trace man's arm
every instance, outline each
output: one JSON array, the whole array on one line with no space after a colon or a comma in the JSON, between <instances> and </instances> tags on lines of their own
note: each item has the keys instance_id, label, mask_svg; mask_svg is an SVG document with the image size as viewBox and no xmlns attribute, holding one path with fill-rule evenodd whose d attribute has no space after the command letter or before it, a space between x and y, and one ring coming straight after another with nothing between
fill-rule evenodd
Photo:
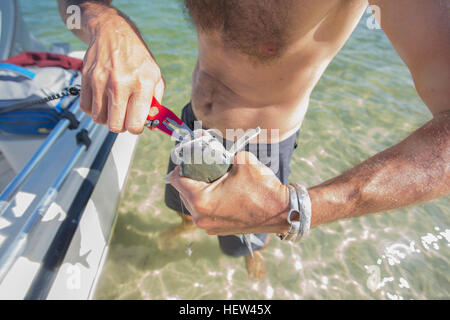
<instances>
[{"instance_id":1,"label":"man's arm","mask_svg":"<svg viewBox=\"0 0 450 320\"><path fill-rule=\"evenodd\" d=\"M159 68L136 27L131 20L118 10L111 6L111 0L58 0L58 5L61 16L64 22L68 19L67 7L75 5L81 9L81 28L72 30L80 39L89 45L84 60L80 105L83 111L92 116L95 122L108 125L110 130L116 132L128 131L137 134L142 132L150 104L153 96L161 101L165 85Z\"/></svg>"},{"instance_id":2,"label":"man's arm","mask_svg":"<svg viewBox=\"0 0 450 320\"><path fill-rule=\"evenodd\" d=\"M450 108L450 2L446 0L369 0L370 4L380 8L379 22L383 30L390 40L399 55L408 67L415 83L416 89L420 96L434 116Z\"/></svg>"},{"instance_id":3,"label":"man's arm","mask_svg":"<svg viewBox=\"0 0 450 320\"><path fill-rule=\"evenodd\" d=\"M427 201L450 193L450 90L450 59L449 10L442 5L447 1L431 0L380 0L371 2L381 8L381 25L396 49L411 71L418 92L434 116L429 122L398 144L374 156L339 176L309 189L312 205L312 227L339 219L353 217L392 209ZM227 176L210 185L180 177L178 168L171 174L170 181L176 187L198 226L205 229L211 234L255 233L268 232L286 232L288 228L286 220L288 209L287 189L281 185L275 176L267 172L262 164L253 165L248 163L235 166ZM250 155L237 154L239 158L254 157Z\"/></svg>"},{"instance_id":4,"label":"man's arm","mask_svg":"<svg viewBox=\"0 0 450 320\"><path fill-rule=\"evenodd\" d=\"M339 176L310 189L309 191L312 202L312 226L314 226L342 218L353 217L402 207L430 200L449 193L450 189L450 111L443 111L435 116L432 120L398 144L374 156Z\"/></svg>"}]
</instances>

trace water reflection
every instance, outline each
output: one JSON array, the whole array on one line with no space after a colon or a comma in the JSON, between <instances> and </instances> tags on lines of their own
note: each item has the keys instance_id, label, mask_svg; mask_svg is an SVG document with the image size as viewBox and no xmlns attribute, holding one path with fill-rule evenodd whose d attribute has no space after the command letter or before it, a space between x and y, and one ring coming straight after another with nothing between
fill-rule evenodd
<instances>
[{"instance_id":1,"label":"water reflection","mask_svg":"<svg viewBox=\"0 0 450 320\"><path fill-rule=\"evenodd\" d=\"M382 255L377 260L375 265L364 266L369 274L366 284L369 289L373 292L380 291L381 296L394 300L403 300L404 298L401 294L407 290L411 289L409 282L401 276L396 279L394 276L382 277L382 271L383 263L400 268L403 261L405 260L417 258L421 259L423 257L413 257L428 251L440 251L439 241L442 240L444 246L450 247L450 229L446 229L441 232L439 227L434 228L435 233L429 233L419 238L422 246L416 246L416 241L412 240L408 242L398 242L385 247ZM409 295L413 294L410 292L405 292ZM414 284L414 278L411 283Z\"/></svg>"},{"instance_id":2,"label":"water reflection","mask_svg":"<svg viewBox=\"0 0 450 320\"><path fill-rule=\"evenodd\" d=\"M179 223L179 217L165 207L163 202L164 178L172 142L156 132L145 132L141 137L126 189L119 208L119 216L96 296L100 299L371 299L416 299L450 298L449 257L450 198L446 197L418 206L334 223L313 229L309 237L297 245L273 239L263 254L266 260L267 278L257 283L248 280L243 260L226 257L221 252L216 239L199 230L174 240L169 248L160 247L158 234ZM314 185L335 176L401 140L432 117L416 93L409 72L381 30L369 30L363 20L346 45L329 67L312 94L311 102L291 165L292 171L290 180ZM136 22L153 51L166 80L165 104L171 106L177 114L189 100L191 76L197 58L196 35L184 17L178 0L156 1L130 0L117 1L117 5ZM27 21L37 36L49 45L53 42L71 41L74 49L85 49L84 45L69 32L63 32L55 0L29 1L23 7ZM43 20L39 12L54 12Z\"/></svg>"}]
</instances>

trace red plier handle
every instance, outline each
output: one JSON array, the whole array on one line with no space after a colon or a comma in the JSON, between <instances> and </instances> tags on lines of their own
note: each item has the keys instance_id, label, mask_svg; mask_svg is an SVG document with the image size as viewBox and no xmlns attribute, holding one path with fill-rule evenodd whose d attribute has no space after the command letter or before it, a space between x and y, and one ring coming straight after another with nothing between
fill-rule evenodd
<instances>
[{"instance_id":1,"label":"red plier handle","mask_svg":"<svg viewBox=\"0 0 450 320\"><path fill-rule=\"evenodd\" d=\"M178 117L169 109L163 106L153 97L149 113L145 126L152 130L156 128L179 141L182 141L185 135L180 134L174 130L181 129L186 130L185 134L187 133L193 137L194 137L194 134L190 128Z\"/></svg>"}]
</instances>

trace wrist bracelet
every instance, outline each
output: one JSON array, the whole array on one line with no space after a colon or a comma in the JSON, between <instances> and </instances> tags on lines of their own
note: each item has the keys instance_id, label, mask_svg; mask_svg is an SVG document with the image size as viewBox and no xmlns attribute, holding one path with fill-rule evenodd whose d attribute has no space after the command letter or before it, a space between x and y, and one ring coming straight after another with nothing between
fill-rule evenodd
<instances>
[{"instance_id":1,"label":"wrist bracelet","mask_svg":"<svg viewBox=\"0 0 450 320\"><path fill-rule=\"evenodd\" d=\"M291 183L293 184L288 185L289 190L290 206L290 210L288 214L287 220L290 225L289 230L284 234L278 234L279 238L282 240L298 241L302 239L308 233L310 229L311 219L311 203L309 195L307 190L305 186L295 183ZM299 221L292 221L292 214L296 212L299 216Z\"/></svg>"},{"instance_id":2,"label":"wrist bracelet","mask_svg":"<svg viewBox=\"0 0 450 320\"><path fill-rule=\"evenodd\" d=\"M293 213L297 213L300 217L300 214L298 194L296 190L292 185L288 185L289 193L290 210L288 214L287 220L290 226L289 230L285 233L283 234L278 234L278 237L282 240L293 240L297 237L299 233L301 228L300 221L292 221L291 216Z\"/></svg>"},{"instance_id":3,"label":"wrist bracelet","mask_svg":"<svg viewBox=\"0 0 450 320\"><path fill-rule=\"evenodd\" d=\"M301 224L297 238L297 241L301 240L305 236L309 233L311 223L311 219L312 211L311 202L307 188L303 185L296 183L291 184L296 190L299 203L300 219Z\"/></svg>"}]
</instances>

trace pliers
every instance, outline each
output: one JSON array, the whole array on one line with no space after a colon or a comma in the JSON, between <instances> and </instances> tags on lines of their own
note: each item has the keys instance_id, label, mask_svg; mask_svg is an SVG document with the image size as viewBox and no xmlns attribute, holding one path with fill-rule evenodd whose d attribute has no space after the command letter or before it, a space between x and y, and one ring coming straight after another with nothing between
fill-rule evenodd
<instances>
[{"instance_id":1,"label":"pliers","mask_svg":"<svg viewBox=\"0 0 450 320\"><path fill-rule=\"evenodd\" d=\"M153 97L149 113L146 120L145 125L148 128L152 130L156 128L180 142L184 140L187 134L194 138L196 138L192 130L178 117L169 109L163 106ZM176 132L178 128L182 133Z\"/></svg>"}]
</instances>

